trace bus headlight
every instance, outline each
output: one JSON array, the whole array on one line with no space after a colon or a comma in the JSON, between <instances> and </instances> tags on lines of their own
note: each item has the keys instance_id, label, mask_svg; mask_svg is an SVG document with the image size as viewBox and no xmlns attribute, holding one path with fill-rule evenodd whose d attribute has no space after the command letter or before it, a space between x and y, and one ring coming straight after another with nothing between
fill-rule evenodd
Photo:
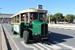
<instances>
[{"instance_id":1,"label":"bus headlight","mask_svg":"<svg viewBox=\"0 0 75 50\"><path fill-rule=\"evenodd\" d=\"M51 34L50 30L48 33Z\"/></svg>"},{"instance_id":2,"label":"bus headlight","mask_svg":"<svg viewBox=\"0 0 75 50\"><path fill-rule=\"evenodd\" d=\"M36 31L34 34L35 35L37 35Z\"/></svg>"}]
</instances>

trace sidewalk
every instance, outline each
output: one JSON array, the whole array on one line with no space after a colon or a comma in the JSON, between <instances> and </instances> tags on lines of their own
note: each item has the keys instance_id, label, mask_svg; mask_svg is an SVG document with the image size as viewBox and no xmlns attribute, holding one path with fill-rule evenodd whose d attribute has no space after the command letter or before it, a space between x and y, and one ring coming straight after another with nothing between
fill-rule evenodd
<instances>
[{"instance_id":1,"label":"sidewalk","mask_svg":"<svg viewBox=\"0 0 75 50\"><path fill-rule=\"evenodd\" d=\"M48 27L53 28L63 29L74 30L75 30L75 25L68 25L56 24L48 24Z\"/></svg>"},{"instance_id":2,"label":"sidewalk","mask_svg":"<svg viewBox=\"0 0 75 50\"><path fill-rule=\"evenodd\" d=\"M1 27L1 23L0 25L0 50L2 50L2 39L1 32L2 34Z\"/></svg>"},{"instance_id":3,"label":"sidewalk","mask_svg":"<svg viewBox=\"0 0 75 50\"><path fill-rule=\"evenodd\" d=\"M5 37L4 34L1 23L0 26L0 50L8 50Z\"/></svg>"}]
</instances>

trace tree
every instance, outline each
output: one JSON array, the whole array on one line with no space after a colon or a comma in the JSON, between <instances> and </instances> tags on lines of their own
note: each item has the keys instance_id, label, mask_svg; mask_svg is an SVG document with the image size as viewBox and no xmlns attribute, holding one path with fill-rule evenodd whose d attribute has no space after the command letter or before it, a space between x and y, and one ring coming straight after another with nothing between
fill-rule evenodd
<instances>
[{"instance_id":1,"label":"tree","mask_svg":"<svg viewBox=\"0 0 75 50\"><path fill-rule=\"evenodd\" d=\"M54 16L54 15L50 15L50 21L54 21L56 24L56 20ZM47 24L49 21L49 16L47 16Z\"/></svg>"},{"instance_id":2,"label":"tree","mask_svg":"<svg viewBox=\"0 0 75 50\"><path fill-rule=\"evenodd\" d=\"M47 24L49 21L49 16L47 16Z\"/></svg>"},{"instance_id":3,"label":"tree","mask_svg":"<svg viewBox=\"0 0 75 50\"><path fill-rule=\"evenodd\" d=\"M54 14L54 16L57 22L58 21L63 21L64 17L62 13L58 13Z\"/></svg>"},{"instance_id":4,"label":"tree","mask_svg":"<svg viewBox=\"0 0 75 50\"><path fill-rule=\"evenodd\" d=\"M75 20L75 15L74 18Z\"/></svg>"},{"instance_id":5,"label":"tree","mask_svg":"<svg viewBox=\"0 0 75 50\"><path fill-rule=\"evenodd\" d=\"M53 14L52 16L51 14L50 20L55 22L56 24L56 19Z\"/></svg>"},{"instance_id":6,"label":"tree","mask_svg":"<svg viewBox=\"0 0 75 50\"><path fill-rule=\"evenodd\" d=\"M67 22L66 17L65 15L64 20L66 22Z\"/></svg>"},{"instance_id":7,"label":"tree","mask_svg":"<svg viewBox=\"0 0 75 50\"><path fill-rule=\"evenodd\" d=\"M67 14L65 18L66 18L66 19L69 23L73 22L74 18L75 18L74 15L70 14Z\"/></svg>"}]
</instances>

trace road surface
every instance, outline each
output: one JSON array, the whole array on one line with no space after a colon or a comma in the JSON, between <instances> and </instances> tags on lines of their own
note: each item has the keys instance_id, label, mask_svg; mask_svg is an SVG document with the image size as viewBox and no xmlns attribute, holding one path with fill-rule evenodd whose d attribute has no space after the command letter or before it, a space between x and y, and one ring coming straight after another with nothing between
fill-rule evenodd
<instances>
[{"instance_id":1,"label":"road surface","mask_svg":"<svg viewBox=\"0 0 75 50\"><path fill-rule=\"evenodd\" d=\"M19 50L75 50L75 42L74 44L75 40L75 31L69 30L60 29L48 28L49 31L51 31L51 38L47 41L38 40L30 42L30 44L25 44L22 37L21 39L20 36L18 34L16 35L15 36L11 30L11 25L9 24L3 24L4 27L6 31L5 33L9 34L10 38L12 39L14 44L16 45L12 47L15 47Z\"/></svg>"}]
</instances>

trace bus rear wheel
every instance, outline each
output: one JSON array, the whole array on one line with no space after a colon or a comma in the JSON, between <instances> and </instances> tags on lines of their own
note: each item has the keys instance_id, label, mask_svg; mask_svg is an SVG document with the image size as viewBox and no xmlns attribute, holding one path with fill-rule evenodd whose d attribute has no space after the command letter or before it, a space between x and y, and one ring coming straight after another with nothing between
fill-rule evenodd
<instances>
[{"instance_id":1,"label":"bus rear wheel","mask_svg":"<svg viewBox=\"0 0 75 50\"><path fill-rule=\"evenodd\" d=\"M29 35L28 31L23 31L23 38L25 43L28 44L29 42Z\"/></svg>"},{"instance_id":2,"label":"bus rear wheel","mask_svg":"<svg viewBox=\"0 0 75 50\"><path fill-rule=\"evenodd\" d=\"M17 34L14 30L13 33L13 34Z\"/></svg>"},{"instance_id":3,"label":"bus rear wheel","mask_svg":"<svg viewBox=\"0 0 75 50\"><path fill-rule=\"evenodd\" d=\"M13 26L11 30L12 32L13 30Z\"/></svg>"}]
</instances>

